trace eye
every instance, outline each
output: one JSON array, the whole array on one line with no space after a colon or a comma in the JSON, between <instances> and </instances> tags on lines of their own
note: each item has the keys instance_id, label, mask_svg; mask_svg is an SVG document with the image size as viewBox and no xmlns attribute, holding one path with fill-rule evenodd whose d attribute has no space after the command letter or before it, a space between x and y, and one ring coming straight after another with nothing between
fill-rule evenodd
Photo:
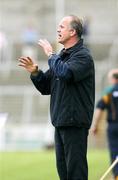
<instances>
[{"instance_id":1,"label":"eye","mask_svg":"<svg viewBox=\"0 0 118 180\"><path fill-rule=\"evenodd\" d=\"M63 29L65 27L62 25L60 25L60 28Z\"/></svg>"}]
</instances>

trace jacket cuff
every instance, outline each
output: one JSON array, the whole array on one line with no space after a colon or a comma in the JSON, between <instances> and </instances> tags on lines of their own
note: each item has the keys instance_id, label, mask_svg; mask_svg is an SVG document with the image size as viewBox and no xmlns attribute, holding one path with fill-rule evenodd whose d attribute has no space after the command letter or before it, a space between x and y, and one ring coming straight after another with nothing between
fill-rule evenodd
<instances>
[{"instance_id":1,"label":"jacket cuff","mask_svg":"<svg viewBox=\"0 0 118 180\"><path fill-rule=\"evenodd\" d=\"M39 78L42 74L42 71L40 69L37 74L38 75L32 75L31 73L30 77L32 80L35 79Z\"/></svg>"}]
</instances>

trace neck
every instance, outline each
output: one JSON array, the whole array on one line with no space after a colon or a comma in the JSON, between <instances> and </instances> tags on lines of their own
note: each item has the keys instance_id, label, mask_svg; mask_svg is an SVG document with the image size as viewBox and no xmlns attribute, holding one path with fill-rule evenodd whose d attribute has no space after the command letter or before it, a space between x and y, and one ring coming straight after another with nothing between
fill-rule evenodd
<instances>
[{"instance_id":1,"label":"neck","mask_svg":"<svg viewBox=\"0 0 118 180\"><path fill-rule=\"evenodd\" d=\"M65 49L71 48L72 47L80 41L77 39L73 41L73 40L68 41L67 43L63 44Z\"/></svg>"}]
</instances>

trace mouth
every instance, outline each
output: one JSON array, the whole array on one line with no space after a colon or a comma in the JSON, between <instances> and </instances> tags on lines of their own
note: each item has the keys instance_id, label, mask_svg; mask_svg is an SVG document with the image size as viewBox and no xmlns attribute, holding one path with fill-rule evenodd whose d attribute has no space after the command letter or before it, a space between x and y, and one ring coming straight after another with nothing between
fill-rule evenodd
<instances>
[{"instance_id":1,"label":"mouth","mask_svg":"<svg viewBox=\"0 0 118 180\"><path fill-rule=\"evenodd\" d=\"M58 34L58 39L61 39L62 37L62 35L60 34Z\"/></svg>"}]
</instances>

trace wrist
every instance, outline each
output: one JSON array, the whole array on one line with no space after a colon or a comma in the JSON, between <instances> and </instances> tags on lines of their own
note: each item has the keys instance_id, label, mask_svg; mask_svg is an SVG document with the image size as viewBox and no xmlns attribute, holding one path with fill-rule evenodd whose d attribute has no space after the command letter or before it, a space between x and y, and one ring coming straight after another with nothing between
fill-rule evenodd
<instances>
[{"instance_id":1,"label":"wrist","mask_svg":"<svg viewBox=\"0 0 118 180\"><path fill-rule=\"evenodd\" d=\"M48 55L49 58L56 53L52 52L49 52Z\"/></svg>"},{"instance_id":2,"label":"wrist","mask_svg":"<svg viewBox=\"0 0 118 180\"><path fill-rule=\"evenodd\" d=\"M31 75L36 76L38 73L38 66L35 66L35 68L31 73Z\"/></svg>"}]
</instances>

